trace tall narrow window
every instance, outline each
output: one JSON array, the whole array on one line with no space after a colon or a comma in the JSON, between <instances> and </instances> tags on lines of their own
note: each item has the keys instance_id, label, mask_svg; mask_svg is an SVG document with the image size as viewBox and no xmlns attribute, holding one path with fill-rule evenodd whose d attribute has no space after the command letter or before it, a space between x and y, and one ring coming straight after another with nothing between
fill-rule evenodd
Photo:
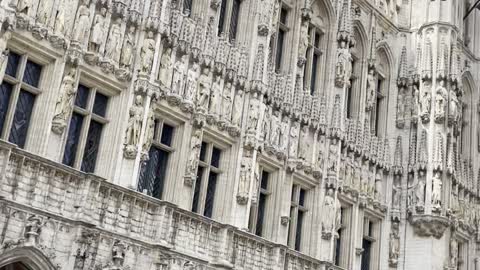
<instances>
[{"instance_id":1,"label":"tall narrow window","mask_svg":"<svg viewBox=\"0 0 480 270\"><path fill-rule=\"evenodd\" d=\"M230 25L229 38L230 42L234 42L234 41L236 38L238 29L238 25L240 8L240 0L232 0L232 9L230 21Z\"/></svg>"},{"instance_id":2,"label":"tall narrow window","mask_svg":"<svg viewBox=\"0 0 480 270\"><path fill-rule=\"evenodd\" d=\"M368 270L372 269L373 263L372 258L374 257L373 254L374 251L373 246L376 241L374 232L374 228L375 224L370 220L368 218L364 218L363 235L362 246L363 252L361 262L361 270Z\"/></svg>"},{"instance_id":3,"label":"tall narrow window","mask_svg":"<svg viewBox=\"0 0 480 270\"><path fill-rule=\"evenodd\" d=\"M95 171L96 164L104 125L108 123L106 116L108 97L97 90L80 84L78 87L74 103L74 107L69 126L63 159L63 164L73 167L78 168L83 171L91 173Z\"/></svg>"},{"instance_id":4,"label":"tall narrow window","mask_svg":"<svg viewBox=\"0 0 480 270\"><path fill-rule=\"evenodd\" d=\"M291 200L290 215L290 219L288 241L288 246L295 249L295 250L300 251L301 249L302 238L304 222L305 216L308 209L306 207L306 196L307 190L298 185L294 184L292 188Z\"/></svg>"},{"instance_id":5,"label":"tall narrow window","mask_svg":"<svg viewBox=\"0 0 480 270\"><path fill-rule=\"evenodd\" d=\"M218 33L217 31L218 36L219 36L224 33L225 29L225 24L227 8L227 0L221 0L220 12L218 26Z\"/></svg>"},{"instance_id":6,"label":"tall narrow window","mask_svg":"<svg viewBox=\"0 0 480 270\"><path fill-rule=\"evenodd\" d=\"M341 209L341 226L337 233L338 233L337 237L335 239L335 254L334 261L335 265L340 266L340 260L343 255L342 252L342 242L344 234L344 216L345 212L343 206Z\"/></svg>"},{"instance_id":7,"label":"tall narrow window","mask_svg":"<svg viewBox=\"0 0 480 270\"><path fill-rule=\"evenodd\" d=\"M306 58L307 60L305 70L305 87L308 87L312 96L315 93L318 82L318 78L320 69L319 65L322 54L321 48L320 47L322 43L323 36L323 32L318 28L313 25L310 25L309 30L309 41Z\"/></svg>"},{"instance_id":8,"label":"tall narrow window","mask_svg":"<svg viewBox=\"0 0 480 270\"><path fill-rule=\"evenodd\" d=\"M35 101L37 95L41 93L40 85L43 67L29 59L27 55L20 55L14 52L10 52L8 59L4 80L0 86L0 138L8 138L9 142L16 144L21 148L24 148L26 141L32 113Z\"/></svg>"},{"instance_id":9,"label":"tall narrow window","mask_svg":"<svg viewBox=\"0 0 480 270\"><path fill-rule=\"evenodd\" d=\"M287 25L288 23L289 10L284 7L280 7L280 13L278 25L276 41L274 45L275 49L274 48L275 54L275 68L276 72L280 72L281 68L282 68L282 64L284 52L284 48L285 40L287 33L289 29Z\"/></svg>"},{"instance_id":10,"label":"tall narrow window","mask_svg":"<svg viewBox=\"0 0 480 270\"><path fill-rule=\"evenodd\" d=\"M192 3L193 0L184 0L183 5L183 13L189 16L191 16L192 8L193 8Z\"/></svg>"},{"instance_id":11,"label":"tall narrow window","mask_svg":"<svg viewBox=\"0 0 480 270\"><path fill-rule=\"evenodd\" d=\"M252 202L251 210L250 215L250 222L249 227L251 232L259 236L265 236L265 231L264 229L267 221L266 217L268 209L270 204L269 200L271 192L270 191L271 186L270 181L271 173L262 168L261 167L260 171L259 182L256 193L256 198Z\"/></svg>"},{"instance_id":12,"label":"tall narrow window","mask_svg":"<svg viewBox=\"0 0 480 270\"><path fill-rule=\"evenodd\" d=\"M142 192L159 199L163 198L164 189L166 174L168 167L169 155L173 152L172 143L175 128L161 120L157 119L155 122L155 133L153 142L149 152L149 160L143 164L140 172L138 184L138 191Z\"/></svg>"},{"instance_id":13,"label":"tall narrow window","mask_svg":"<svg viewBox=\"0 0 480 270\"><path fill-rule=\"evenodd\" d=\"M220 161L222 150L210 143L203 142L201 148L197 173L197 176L195 184L192 206L192 212L201 213L205 216L211 218L213 215L217 184L220 173L221 175L220 165Z\"/></svg>"},{"instance_id":14,"label":"tall narrow window","mask_svg":"<svg viewBox=\"0 0 480 270\"><path fill-rule=\"evenodd\" d=\"M372 112L371 119L372 131L375 135L376 136L380 136L382 131L380 130L381 128L381 121L382 119L381 110L383 106L384 95L383 92L384 83L384 79L379 73L378 77L377 82L376 101L375 108Z\"/></svg>"}]
</instances>

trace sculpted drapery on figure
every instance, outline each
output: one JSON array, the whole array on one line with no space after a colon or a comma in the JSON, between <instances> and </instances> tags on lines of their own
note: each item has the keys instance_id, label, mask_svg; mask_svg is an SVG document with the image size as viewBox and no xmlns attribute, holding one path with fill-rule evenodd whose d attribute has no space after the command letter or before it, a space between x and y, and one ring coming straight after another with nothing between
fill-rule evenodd
<instances>
[{"instance_id":1,"label":"sculpted drapery on figure","mask_svg":"<svg viewBox=\"0 0 480 270\"><path fill-rule=\"evenodd\" d=\"M153 109L151 108L148 113L147 123L146 124L146 128L143 145L143 151L144 153L148 153L153 142L154 137L155 133L155 115Z\"/></svg>"},{"instance_id":2,"label":"sculpted drapery on figure","mask_svg":"<svg viewBox=\"0 0 480 270\"><path fill-rule=\"evenodd\" d=\"M187 165L187 172L190 174L194 174L196 170L197 164L197 160L199 155L202 142L202 132L200 129L196 129L190 143L190 154Z\"/></svg>"},{"instance_id":3,"label":"sculpted drapery on figure","mask_svg":"<svg viewBox=\"0 0 480 270\"><path fill-rule=\"evenodd\" d=\"M166 48L161 57L160 62L159 76L159 80L162 86L167 88L171 87L172 81L172 66L171 59L172 49L170 48Z\"/></svg>"},{"instance_id":4,"label":"sculpted drapery on figure","mask_svg":"<svg viewBox=\"0 0 480 270\"><path fill-rule=\"evenodd\" d=\"M432 101L431 94L428 90L423 92L420 102L420 113L423 120L428 119L431 111Z\"/></svg>"},{"instance_id":5,"label":"sculpted drapery on figure","mask_svg":"<svg viewBox=\"0 0 480 270\"><path fill-rule=\"evenodd\" d=\"M209 98L210 94L210 89L212 84L210 76L210 69L206 67L202 70L202 73L199 78L198 81L198 93L197 104L201 109L206 110L208 109Z\"/></svg>"},{"instance_id":6,"label":"sculpted drapery on figure","mask_svg":"<svg viewBox=\"0 0 480 270\"><path fill-rule=\"evenodd\" d=\"M257 93L254 93L253 97L250 100L249 110L248 115L248 128L247 128L249 132L255 132L258 126L259 115L260 109L260 103L257 99Z\"/></svg>"},{"instance_id":7,"label":"sculpted drapery on figure","mask_svg":"<svg viewBox=\"0 0 480 270\"><path fill-rule=\"evenodd\" d=\"M301 129L300 141L299 146L299 158L304 161L308 161L308 157L307 156L309 151L311 147L311 141L309 137L309 126L307 125L303 125Z\"/></svg>"},{"instance_id":8,"label":"sculpted drapery on figure","mask_svg":"<svg viewBox=\"0 0 480 270\"><path fill-rule=\"evenodd\" d=\"M184 81L185 71L187 63L187 56L185 55L179 59L174 63L173 77L171 93L176 94L174 95L179 95L183 94L184 85Z\"/></svg>"},{"instance_id":9,"label":"sculpted drapery on figure","mask_svg":"<svg viewBox=\"0 0 480 270\"><path fill-rule=\"evenodd\" d=\"M367 99L366 110L369 111L373 108L376 102L376 87L375 72L373 68L370 68L368 72L367 79Z\"/></svg>"},{"instance_id":10,"label":"sculpted drapery on figure","mask_svg":"<svg viewBox=\"0 0 480 270\"><path fill-rule=\"evenodd\" d=\"M187 80L185 90L184 98L188 101L194 101L194 98L196 94L197 88L197 80L199 77L199 73L200 67L198 63L194 62L189 70L188 69L187 76ZM167 79L168 81L168 63L167 66L163 67L166 71L162 72L165 73L162 75L163 79Z\"/></svg>"},{"instance_id":11,"label":"sculpted drapery on figure","mask_svg":"<svg viewBox=\"0 0 480 270\"><path fill-rule=\"evenodd\" d=\"M235 126L239 127L241 124L242 117L243 111L243 91L242 89L238 89L236 92L235 97L233 104L232 117L232 124Z\"/></svg>"},{"instance_id":12,"label":"sculpted drapery on figure","mask_svg":"<svg viewBox=\"0 0 480 270\"><path fill-rule=\"evenodd\" d=\"M135 97L134 105L130 109L129 114L129 118L126 132L125 143L124 143L126 147L131 149L135 149L139 142L142 125L143 115L143 97L139 95Z\"/></svg>"},{"instance_id":13,"label":"sculpted drapery on figure","mask_svg":"<svg viewBox=\"0 0 480 270\"><path fill-rule=\"evenodd\" d=\"M325 239L330 239L332 235L333 231L337 225L337 210L335 205L334 192L332 188L329 188L326 193L324 200L324 209L323 207L324 212L322 215L322 237Z\"/></svg>"},{"instance_id":14,"label":"sculpted drapery on figure","mask_svg":"<svg viewBox=\"0 0 480 270\"><path fill-rule=\"evenodd\" d=\"M60 99L56 102L55 112L53 120L54 124L52 130L59 134L62 133L67 124L67 120L69 116L72 109L73 104L73 100L75 96L76 92L75 84L76 68L71 67L66 74L63 79L61 87Z\"/></svg>"},{"instance_id":15,"label":"sculpted drapery on figure","mask_svg":"<svg viewBox=\"0 0 480 270\"><path fill-rule=\"evenodd\" d=\"M37 22L46 26L48 25L52 12L54 1L46 0L39 0L37 11Z\"/></svg>"},{"instance_id":16,"label":"sculpted drapery on figure","mask_svg":"<svg viewBox=\"0 0 480 270\"><path fill-rule=\"evenodd\" d=\"M143 43L140 56L141 56L141 69L140 69L142 73L148 74L151 72L153 61L155 48L155 44L154 35L152 31L149 31Z\"/></svg>"},{"instance_id":17,"label":"sculpted drapery on figure","mask_svg":"<svg viewBox=\"0 0 480 270\"><path fill-rule=\"evenodd\" d=\"M436 207L440 207L442 198L442 182L440 173L437 171L438 172L434 172L434 174L432 178L432 204Z\"/></svg>"},{"instance_id":18,"label":"sculpted drapery on figure","mask_svg":"<svg viewBox=\"0 0 480 270\"><path fill-rule=\"evenodd\" d=\"M3 77L7 66L8 58L8 49L7 44L10 39L12 34L11 31L7 30L0 38L0 80L3 81Z\"/></svg>"},{"instance_id":19,"label":"sculpted drapery on figure","mask_svg":"<svg viewBox=\"0 0 480 270\"><path fill-rule=\"evenodd\" d=\"M213 115L218 116L222 97L221 89L222 84L221 77L219 76L215 76L215 80L213 84L212 85L211 93L210 94L210 98L209 113Z\"/></svg>"},{"instance_id":20,"label":"sculpted drapery on figure","mask_svg":"<svg viewBox=\"0 0 480 270\"><path fill-rule=\"evenodd\" d=\"M288 154L290 158L296 158L297 156L298 145L299 129L299 124L296 120L292 125L290 129L289 142L289 149Z\"/></svg>"},{"instance_id":21,"label":"sculpted drapery on figure","mask_svg":"<svg viewBox=\"0 0 480 270\"><path fill-rule=\"evenodd\" d=\"M90 25L90 10L88 6L88 0L83 0L82 3L79 8L77 13L78 15L73 33L72 39L78 42L83 43L83 41L87 39L87 34L89 33Z\"/></svg>"},{"instance_id":22,"label":"sculpted drapery on figure","mask_svg":"<svg viewBox=\"0 0 480 270\"><path fill-rule=\"evenodd\" d=\"M121 27L121 22L122 22L121 18L117 18L112 24L110 30L105 50L105 57L108 59L112 60L116 63L119 61L121 53L122 38Z\"/></svg>"},{"instance_id":23,"label":"sculpted drapery on figure","mask_svg":"<svg viewBox=\"0 0 480 270\"><path fill-rule=\"evenodd\" d=\"M250 187L250 181L251 163L250 159L244 158L241 163L240 172L237 195L237 200L240 204L244 204L247 203L249 195Z\"/></svg>"},{"instance_id":24,"label":"sculpted drapery on figure","mask_svg":"<svg viewBox=\"0 0 480 270\"><path fill-rule=\"evenodd\" d=\"M279 150L282 152L286 152L287 148L288 140L288 118L285 116L284 116L281 123L280 132L280 137Z\"/></svg>"},{"instance_id":25,"label":"sculpted drapery on figure","mask_svg":"<svg viewBox=\"0 0 480 270\"><path fill-rule=\"evenodd\" d=\"M106 12L107 12L106 8L102 7L99 13L95 15L91 34L89 42L88 50L95 53L98 53L102 44L104 40L105 32L106 16Z\"/></svg>"},{"instance_id":26,"label":"sculpted drapery on figure","mask_svg":"<svg viewBox=\"0 0 480 270\"><path fill-rule=\"evenodd\" d=\"M222 113L223 117L224 120L228 121L231 119L232 111L232 86L233 88L232 82L228 81L227 81L225 85L225 87L223 91Z\"/></svg>"},{"instance_id":27,"label":"sculpted drapery on figure","mask_svg":"<svg viewBox=\"0 0 480 270\"><path fill-rule=\"evenodd\" d=\"M271 131L270 138L270 144L274 147L278 147L279 142L280 130L281 126L280 125L279 112L275 110L272 115L270 120L271 122L270 127Z\"/></svg>"},{"instance_id":28,"label":"sculpted drapery on figure","mask_svg":"<svg viewBox=\"0 0 480 270\"><path fill-rule=\"evenodd\" d=\"M130 69L133 63L134 55L135 51L134 46L135 48L135 33L136 29L135 26L129 26L128 31L125 36L123 43L120 60L119 63L120 68Z\"/></svg>"},{"instance_id":29,"label":"sculpted drapery on figure","mask_svg":"<svg viewBox=\"0 0 480 270\"><path fill-rule=\"evenodd\" d=\"M435 94L435 122L439 123L445 119L445 114L447 99L447 91L444 85L444 80L439 80L439 85L436 90Z\"/></svg>"}]
</instances>

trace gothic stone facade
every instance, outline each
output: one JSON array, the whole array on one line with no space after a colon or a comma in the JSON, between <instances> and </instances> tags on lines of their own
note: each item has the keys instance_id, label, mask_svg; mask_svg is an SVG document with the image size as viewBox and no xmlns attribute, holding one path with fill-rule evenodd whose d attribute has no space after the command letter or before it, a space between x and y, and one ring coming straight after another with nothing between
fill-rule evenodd
<instances>
[{"instance_id":1,"label":"gothic stone facade","mask_svg":"<svg viewBox=\"0 0 480 270\"><path fill-rule=\"evenodd\" d=\"M480 269L480 97L477 84L480 76L480 11L475 9L463 20L474 1L457 0L14 0L0 1L0 269L13 269L159 269L316 269L383 270L387 269L458 270Z\"/></svg>"}]
</instances>

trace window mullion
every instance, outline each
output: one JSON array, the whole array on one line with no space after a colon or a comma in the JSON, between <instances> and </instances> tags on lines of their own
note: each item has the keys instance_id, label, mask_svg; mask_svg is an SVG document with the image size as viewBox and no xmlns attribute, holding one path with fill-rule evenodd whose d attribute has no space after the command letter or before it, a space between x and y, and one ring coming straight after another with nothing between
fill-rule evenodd
<instances>
[{"instance_id":1,"label":"window mullion","mask_svg":"<svg viewBox=\"0 0 480 270\"><path fill-rule=\"evenodd\" d=\"M88 135L88 131L90 126L91 120L91 114L86 114L82 124L82 128L81 129L78 148L75 159L74 166L72 167L79 169L81 165L83 158L85 148L86 140Z\"/></svg>"},{"instance_id":2,"label":"window mullion","mask_svg":"<svg viewBox=\"0 0 480 270\"><path fill-rule=\"evenodd\" d=\"M210 166L206 166L205 168L204 166L204 172L202 176L203 178L201 184L200 194L199 199L199 210L198 212L201 216L204 213L206 204L206 200L208 185L210 174Z\"/></svg>"},{"instance_id":3,"label":"window mullion","mask_svg":"<svg viewBox=\"0 0 480 270\"><path fill-rule=\"evenodd\" d=\"M13 85L12 92L11 94L6 117L4 124L4 132L3 130L5 140L7 140L8 141L10 134L14 118L18 100L20 94L21 88L20 83Z\"/></svg>"}]
</instances>

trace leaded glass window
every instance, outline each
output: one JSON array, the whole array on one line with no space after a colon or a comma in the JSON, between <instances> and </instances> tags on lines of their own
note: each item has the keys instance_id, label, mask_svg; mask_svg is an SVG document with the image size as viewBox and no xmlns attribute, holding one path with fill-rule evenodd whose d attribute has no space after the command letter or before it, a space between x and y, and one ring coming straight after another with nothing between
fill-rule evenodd
<instances>
[{"instance_id":1,"label":"leaded glass window","mask_svg":"<svg viewBox=\"0 0 480 270\"><path fill-rule=\"evenodd\" d=\"M281 5L280 10L280 14L278 20L275 39L271 39L273 43L271 45L272 52L275 52L273 56L274 58L275 68L276 72L280 72L282 68L283 64L283 60L285 53L285 46L287 35L289 31L288 23L290 10L285 6Z\"/></svg>"},{"instance_id":2,"label":"leaded glass window","mask_svg":"<svg viewBox=\"0 0 480 270\"><path fill-rule=\"evenodd\" d=\"M310 25L309 32L309 43L306 58L307 60L305 68L305 87L308 88L311 95L315 95L314 94L319 83L319 77L321 69L319 65L321 61L322 53L321 47L323 44L323 33L320 29L313 25Z\"/></svg>"},{"instance_id":3,"label":"leaded glass window","mask_svg":"<svg viewBox=\"0 0 480 270\"><path fill-rule=\"evenodd\" d=\"M267 216L270 204L270 199L271 191L270 191L272 184L270 183L271 173L262 167L260 167L259 172L259 182L256 188L255 198L252 200L252 204L250 213L250 217L249 228L251 232L259 236L266 237L265 227L267 220Z\"/></svg>"},{"instance_id":4,"label":"leaded glass window","mask_svg":"<svg viewBox=\"0 0 480 270\"><path fill-rule=\"evenodd\" d=\"M90 173L95 172L96 164L98 156L104 127L108 122L106 116L108 109L108 96L101 93L98 89L89 87L82 84L78 84L73 110L68 128L67 137L62 163L68 166L80 169L82 171Z\"/></svg>"},{"instance_id":5,"label":"leaded glass window","mask_svg":"<svg viewBox=\"0 0 480 270\"><path fill-rule=\"evenodd\" d=\"M33 109L35 104L36 96L41 93L40 86L43 66L31 60L28 55L21 55L11 50L8 57L4 79L0 87L0 138L5 139L12 143L17 144L20 148L24 148L26 143Z\"/></svg>"},{"instance_id":6,"label":"leaded glass window","mask_svg":"<svg viewBox=\"0 0 480 270\"><path fill-rule=\"evenodd\" d=\"M218 25L217 34L219 36L224 35L230 42L234 42L237 37L238 28L239 24L239 19L241 8L241 0L221 0L219 11Z\"/></svg>"},{"instance_id":7,"label":"leaded glass window","mask_svg":"<svg viewBox=\"0 0 480 270\"><path fill-rule=\"evenodd\" d=\"M307 190L301 186L297 184L293 184L292 188L291 199L290 214L290 218L288 238L288 246L298 251L301 251L303 235L303 230L306 214L308 210L306 206Z\"/></svg>"},{"instance_id":8,"label":"leaded glass window","mask_svg":"<svg viewBox=\"0 0 480 270\"><path fill-rule=\"evenodd\" d=\"M365 216L363 224L363 233L362 246L363 252L361 262L361 270L366 270L375 269L374 265L377 263L373 259L377 257L377 251L378 253L377 246L378 248L377 239L378 236L377 227L378 224L374 222L369 218Z\"/></svg>"},{"instance_id":9,"label":"leaded glass window","mask_svg":"<svg viewBox=\"0 0 480 270\"><path fill-rule=\"evenodd\" d=\"M219 178L221 173L220 169L221 165L222 150L213 144L208 142L203 142L201 148L199 159L199 162L192 203L192 212L200 213L207 217L212 218L214 213L215 200Z\"/></svg>"},{"instance_id":10,"label":"leaded glass window","mask_svg":"<svg viewBox=\"0 0 480 270\"><path fill-rule=\"evenodd\" d=\"M170 154L175 150L172 147L174 133L175 127L168 124L158 118L155 122L155 131L154 140L149 151L148 159L142 166L139 177L138 186L138 191L142 192L159 199L163 198L164 189Z\"/></svg>"}]
</instances>

